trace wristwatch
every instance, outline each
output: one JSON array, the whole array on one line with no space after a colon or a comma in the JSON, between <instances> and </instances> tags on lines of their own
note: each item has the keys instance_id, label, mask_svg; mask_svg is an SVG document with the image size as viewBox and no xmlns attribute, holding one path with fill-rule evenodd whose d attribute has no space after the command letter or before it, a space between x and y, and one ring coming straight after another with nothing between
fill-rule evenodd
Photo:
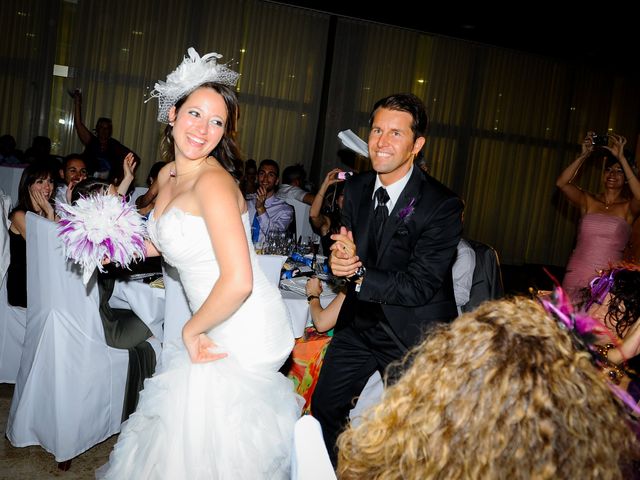
<instances>
[{"instance_id":1,"label":"wristwatch","mask_svg":"<svg viewBox=\"0 0 640 480\"><path fill-rule=\"evenodd\" d=\"M351 282L355 282L364 277L365 273L366 273L366 269L364 266L360 266L353 275L347 278L347 281Z\"/></svg>"},{"instance_id":2,"label":"wristwatch","mask_svg":"<svg viewBox=\"0 0 640 480\"><path fill-rule=\"evenodd\" d=\"M308 304L312 299L316 298L314 299L319 299L319 296L317 295L311 295L307 296L307 300Z\"/></svg>"}]
</instances>

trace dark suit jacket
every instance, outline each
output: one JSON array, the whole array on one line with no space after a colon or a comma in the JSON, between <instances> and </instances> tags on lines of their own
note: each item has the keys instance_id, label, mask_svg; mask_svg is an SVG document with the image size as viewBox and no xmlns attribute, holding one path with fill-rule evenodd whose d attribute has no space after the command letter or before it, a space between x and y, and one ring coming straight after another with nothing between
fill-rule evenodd
<instances>
[{"instance_id":1,"label":"dark suit jacket","mask_svg":"<svg viewBox=\"0 0 640 480\"><path fill-rule=\"evenodd\" d=\"M347 181L344 191L343 224L353 233L358 255L366 268L366 273L359 293L349 289L336 326L338 331L352 320L353 314L363 302L379 303L386 318L394 333L407 348L421 341L425 327L436 321L449 321L457 316L457 312L451 277L451 267L456 255L456 248L462 233L462 202L455 194L435 179L414 167L410 178L386 222L377 255L371 255L371 242L375 242L373 215L373 190L377 173L372 171L357 175Z\"/></svg>"}]
</instances>

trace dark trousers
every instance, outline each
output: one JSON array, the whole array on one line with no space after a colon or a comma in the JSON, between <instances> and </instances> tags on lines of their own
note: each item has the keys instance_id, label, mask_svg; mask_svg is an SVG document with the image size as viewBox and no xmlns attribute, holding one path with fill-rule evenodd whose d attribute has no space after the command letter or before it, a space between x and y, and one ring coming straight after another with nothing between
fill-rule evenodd
<instances>
[{"instance_id":1,"label":"dark trousers","mask_svg":"<svg viewBox=\"0 0 640 480\"><path fill-rule=\"evenodd\" d=\"M328 347L311 404L313 416L321 423L324 440L332 462L336 466L337 458L336 439L347 423L349 411L354 406L358 396L362 391L370 375L377 370L383 375L388 374L387 382L392 383L400 372L395 368L385 372L389 363L400 359L406 354L406 349L393 340L381 325L377 324L368 328L360 329L348 326L335 333Z\"/></svg>"},{"instance_id":2,"label":"dark trousers","mask_svg":"<svg viewBox=\"0 0 640 480\"><path fill-rule=\"evenodd\" d=\"M143 321L132 310L111 308L108 303L115 287L115 278L105 275L98 275L98 282L100 301L100 315L102 320L106 343L111 347L121 349L127 349L129 353L129 360L122 419L124 421L135 411L139 398L139 393L143 387L144 380L151 377L155 371L156 363L155 350L146 340L151 337L152 333Z\"/></svg>"}]
</instances>

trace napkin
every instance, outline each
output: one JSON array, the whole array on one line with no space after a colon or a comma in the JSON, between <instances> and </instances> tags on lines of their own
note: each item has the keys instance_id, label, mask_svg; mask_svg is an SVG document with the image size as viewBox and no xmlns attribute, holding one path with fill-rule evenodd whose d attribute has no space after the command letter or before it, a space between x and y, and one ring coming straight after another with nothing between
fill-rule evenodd
<instances>
[{"instance_id":1,"label":"napkin","mask_svg":"<svg viewBox=\"0 0 640 480\"><path fill-rule=\"evenodd\" d=\"M338 138L340 139L344 146L362 156L368 158L369 154L368 149L368 144L349 129L348 130L342 131L338 133Z\"/></svg>"},{"instance_id":2,"label":"napkin","mask_svg":"<svg viewBox=\"0 0 640 480\"><path fill-rule=\"evenodd\" d=\"M300 295L306 296L306 288L305 288L308 277L298 277L290 279L282 279L280 283L281 288L285 289ZM321 282L323 290L320 296L322 297L331 296L335 294L333 291L331 286L324 281Z\"/></svg>"}]
</instances>

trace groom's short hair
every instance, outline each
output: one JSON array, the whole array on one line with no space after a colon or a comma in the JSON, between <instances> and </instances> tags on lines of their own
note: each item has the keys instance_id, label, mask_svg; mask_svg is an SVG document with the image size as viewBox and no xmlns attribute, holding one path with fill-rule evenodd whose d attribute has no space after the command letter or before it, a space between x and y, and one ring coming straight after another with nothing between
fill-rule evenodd
<instances>
[{"instance_id":1,"label":"groom's short hair","mask_svg":"<svg viewBox=\"0 0 640 480\"><path fill-rule=\"evenodd\" d=\"M377 101L372 110L369 119L369 124L371 127L376 112L379 108L383 108L391 110L401 111L409 113L413 119L411 127L414 134L414 140L420 137L426 137L429 126L429 118L423 101L415 95L410 93L400 93L388 96Z\"/></svg>"}]
</instances>

